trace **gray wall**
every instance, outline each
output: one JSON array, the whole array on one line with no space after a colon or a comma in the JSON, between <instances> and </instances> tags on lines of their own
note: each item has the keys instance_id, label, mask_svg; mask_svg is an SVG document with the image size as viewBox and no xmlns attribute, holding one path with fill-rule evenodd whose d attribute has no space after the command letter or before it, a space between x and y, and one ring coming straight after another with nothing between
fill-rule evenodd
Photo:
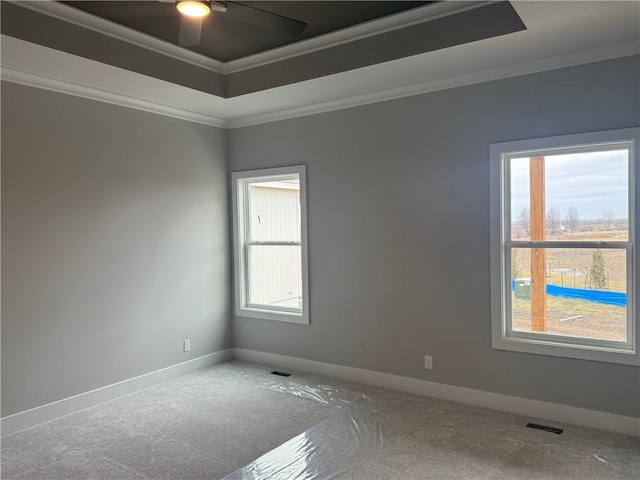
<instances>
[{"instance_id":1,"label":"gray wall","mask_svg":"<svg viewBox=\"0 0 640 480\"><path fill-rule=\"evenodd\" d=\"M228 209L225 130L3 82L2 97L2 417L230 347ZM191 338L192 352L182 353L183 338Z\"/></svg>"},{"instance_id":2,"label":"gray wall","mask_svg":"<svg viewBox=\"0 0 640 480\"><path fill-rule=\"evenodd\" d=\"M639 57L633 57L423 95L341 111L230 131L227 153L224 130L8 83L2 83L2 417L230 347L228 211L226 156L233 170L307 163L312 324L308 326L235 318L233 345L237 346L632 416L640 416L640 369L635 367L492 350L490 338L488 145L492 142L639 126ZM424 354L434 355L435 370L422 368ZM184 355L181 350L183 337L192 339L192 351Z\"/></svg>"},{"instance_id":3,"label":"gray wall","mask_svg":"<svg viewBox=\"0 0 640 480\"><path fill-rule=\"evenodd\" d=\"M640 369L636 367L492 350L490 324L489 209L489 143L628 127L640 125L639 57L621 59L438 92L324 114L234 130L229 133L229 154L231 171L294 164L307 164L308 188L310 288L310 326L305 326L244 318L234 318L234 346L379 371L465 387L632 416L640 416ZM434 355L434 371L423 370L423 355Z\"/></svg>"}]
</instances>

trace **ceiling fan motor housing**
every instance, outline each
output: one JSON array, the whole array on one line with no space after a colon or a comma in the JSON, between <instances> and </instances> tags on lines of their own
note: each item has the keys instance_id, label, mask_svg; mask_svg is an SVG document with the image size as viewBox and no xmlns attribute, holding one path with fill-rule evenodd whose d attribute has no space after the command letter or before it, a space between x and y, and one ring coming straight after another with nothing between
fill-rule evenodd
<instances>
[{"instance_id":1,"label":"ceiling fan motor housing","mask_svg":"<svg viewBox=\"0 0 640 480\"><path fill-rule=\"evenodd\" d=\"M210 2L211 9L212 11L221 12L223 13L227 11L227 5L221 2L213 1Z\"/></svg>"}]
</instances>

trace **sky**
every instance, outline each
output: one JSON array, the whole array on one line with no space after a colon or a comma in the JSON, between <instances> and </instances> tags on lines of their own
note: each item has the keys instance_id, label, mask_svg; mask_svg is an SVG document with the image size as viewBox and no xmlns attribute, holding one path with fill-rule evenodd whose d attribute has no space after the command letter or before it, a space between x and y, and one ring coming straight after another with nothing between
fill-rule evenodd
<instances>
[{"instance_id":1,"label":"sky","mask_svg":"<svg viewBox=\"0 0 640 480\"><path fill-rule=\"evenodd\" d=\"M628 150L614 150L610 151L545 156L545 190L547 211L552 207L559 209L563 217L567 209L574 207L578 210L581 219L602 219L604 212L613 211L618 219L628 218ZM524 207L529 207L529 158L513 158L511 162L511 180L512 216L514 220Z\"/></svg>"}]
</instances>

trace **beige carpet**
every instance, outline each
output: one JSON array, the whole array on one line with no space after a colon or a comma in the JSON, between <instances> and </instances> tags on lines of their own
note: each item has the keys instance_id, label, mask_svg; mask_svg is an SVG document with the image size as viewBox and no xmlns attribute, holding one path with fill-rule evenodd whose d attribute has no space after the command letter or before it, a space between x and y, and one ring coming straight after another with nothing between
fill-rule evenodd
<instances>
[{"instance_id":1,"label":"beige carpet","mask_svg":"<svg viewBox=\"0 0 640 480\"><path fill-rule=\"evenodd\" d=\"M418 397L309 376L292 377L292 392L312 390L333 405L346 404L341 413L328 419L229 476L227 480L272 479L311 479L377 480L388 479L414 480L433 479L573 479L577 480L604 479L636 480L640 478L640 439L632 437L551 422L565 431L560 435L525 427L528 422L535 421L546 424L550 422L432 399Z\"/></svg>"},{"instance_id":2,"label":"beige carpet","mask_svg":"<svg viewBox=\"0 0 640 480\"><path fill-rule=\"evenodd\" d=\"M565 429L562 435L526 428L527 421L549 422L441 401L370 388L317 376L298 373L288 378L272 376L268 367L234 361L197 372L2 439L2 478L55 479L218 479L227 475L229 480L269 479L288 480L332 479L358 480L483 479L640 479L640 439L555 423L551 425Z\"/></svg>"},{"instance_id":3,"label":"beige carpet","mask_svg":"<svg viewBox=\"0 0 640 480\"><path fill-rule=\"evenodd\" d=\"M134 394L2 438L2 479L105 479L219 479L250 462L335 413L333 409L319 403L218 378L215 368L184 376Z\"/></svg>"}]
</instances>

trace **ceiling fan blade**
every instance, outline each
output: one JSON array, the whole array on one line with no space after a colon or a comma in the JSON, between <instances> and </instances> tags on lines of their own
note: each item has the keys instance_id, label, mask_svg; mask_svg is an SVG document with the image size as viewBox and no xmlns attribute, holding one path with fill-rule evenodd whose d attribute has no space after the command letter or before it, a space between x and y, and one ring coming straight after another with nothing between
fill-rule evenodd
<instances>
[{"instance_id":1,"label":"ceiling fan blade","mask_svg":"<svg viewBox=\"0 0 640 480\"><path fill-rule=\"evenodd\" d=\"M235 2L227 1L227 11L225 15L238 21L281 32L292 36L296 36L303 32L307 25L306 23L253 7Z\"/></svg>"},{"instance_id":2,"label":"ceiling fan blade","mask_svg":"<svg viewBox=\"0 0 640 480\"><path fill-rule=\"evenodd\" d=\"M182 15L181 17L178 44L180 46L196 46L200 44L201 33L202 29L202 17L193 18Z\"/></svg>"}]
</instances>

